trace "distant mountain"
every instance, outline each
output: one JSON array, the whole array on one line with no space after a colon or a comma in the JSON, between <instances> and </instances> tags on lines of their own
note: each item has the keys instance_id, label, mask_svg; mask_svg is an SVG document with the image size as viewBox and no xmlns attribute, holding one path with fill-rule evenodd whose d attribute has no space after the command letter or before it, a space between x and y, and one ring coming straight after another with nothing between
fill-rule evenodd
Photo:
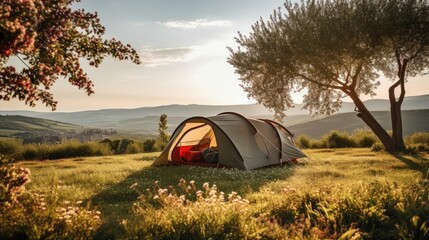
<instances>
[{"instance_id":1,"label":"distant mountain","mask_svg":"<svg viewBox=\"0 0 429 240\"><path fill-rule=\"evenodd\" d=\"M169 105L154 107L146 107L131 109L108 109L73 112L46 112L24 111L0 111L0 115L19 115L31 117L41 118L95 128L113 128L119 130L131 131L136 133L157 134L159 116L164 113L168 115L169 131L172 132L179 123L188 117L197 116L211 116L223 112L236 112L245 116L263 118L272 118L273 113L262 106L257 104L239 105L225 105L221 106L211 105ZM311 118L308 111L301 109L303 104L296 104L295 108L290 109L286 112L287 116L284 120L284 125L289 126L295 124L303 123L310 120L320 119L324 117ZM403 104L403 110L429 109L429 95L406 97ZM367 108L371 111L389 111L389 100L374 99L365 101ZM344 103L339 113L354 112L354 103Z\"/></svg>"},{"instance_id":2,"label":"distant mountain","mask_svg":"<svg viewBox=\"0 0 429 240\"><path fill-rule=\"evenodd\" d=\"M317 139L333 130L345 131L349 133L356 129L368 128L364 122L356 116L356 113L340 113L321 119L293 125L287 128L297 135L301 135L304 134ZM423 110L407 110L402 112L403 122L403 131L404 135L410 135L419 131L424 131L429 132L429 109L425 109ZM386 111L375 111L371 113L387 131L391 129L390 112Z\"/></svg>"}]
</instances>

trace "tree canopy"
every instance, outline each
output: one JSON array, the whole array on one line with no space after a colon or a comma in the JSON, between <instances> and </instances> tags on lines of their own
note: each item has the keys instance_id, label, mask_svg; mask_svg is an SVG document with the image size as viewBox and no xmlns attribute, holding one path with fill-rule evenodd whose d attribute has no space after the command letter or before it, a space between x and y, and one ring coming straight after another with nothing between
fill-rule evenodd
<instances>
[{"instance_id":1,"label":"tree canopy","mask_svg":"<svg viewBox=\"0 0 429 240\"><path fill-rule=\"evenodd\" d=\"M140 63L138 54L130 45L126 45L115 39L103 39L105 29L96 13L89 13L82 9L72 10L72 4L80 0L1 0L0 5L0 100L8 101L14 97L33 107L38 100L55 110L57 104L50 90L51 86L60 78L66 79L73 85L83 90L89 95L93 93L93 83L83 70L81 64L82 60L87 61L91 66L98 67L105 57L109 56L122 60L130 60L136 64ZM18 58L25 66L19 69L9 63L11 58Z\"/></svg>"},{"instance_id":2,"label":"tree canopy","mask_svg":"<svg viewBox=\"0 0 429 240\"><path fill-rule=\"evenodd\" d=\"M269 108L274 109L278 117L284 117L284 111L293 106L292 93L305 89L307 92L303 97L304 108L309 110L314 114L332 114L341 107L344 97L350 97L356 105L359 116L370 126L385 145L393 148L393 141L373 117L359 98L363 95L375 96L374 90L380 85L379 78L381 74L396 82L392 86L394 91L396 87L401 86L400 104L405 93L405 83L407 77L425 73L429 66L429 3L424 0L310 0L294 4L288 1L284 4L285 14L281 8L274 11L269 20L261 19L252 26L252 30L247 37L240 33L236 39L239 46L236 50L230 48L231 55L228 62L234 66L242 82L242 86L248 95Z\"/></svg>"}]
</instances>

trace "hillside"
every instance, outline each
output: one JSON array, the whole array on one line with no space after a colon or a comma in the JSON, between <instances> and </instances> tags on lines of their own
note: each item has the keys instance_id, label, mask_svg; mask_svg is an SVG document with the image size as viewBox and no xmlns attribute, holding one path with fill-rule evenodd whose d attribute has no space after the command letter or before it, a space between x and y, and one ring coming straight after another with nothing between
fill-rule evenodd
<instances>
[{"instance_id":1,"label":"hillside","mask_svg":"<svg viewBox=\"0 0 429 240\"><path fill-rule=\"evenodd\" d=\"M74 112L46 112L24 111L0 111L0 115L20 115L30 117L48 119L52 121L52 127L58 127L58 122L65 122L90 128L113 129L124 132L151 135L157 135L159 116L163 113L167 114L168 118L168 132L172 133L177 126L188 117L195 116L212 116L222 112L237 112L245 116L271 119L274 114L262 106L257 104L217 106L213 105L194 105L170 105L154 107L145 107L133 109L108 109ZM307 111L301 110L302 105L297 103L296 107L287 111L287 117L282 121L285 126L292 126L290 129L298 134L306 134L313 137L319 137L333 129L348 131L365 127L364 123L360 119L355 116L353 103L345 103L338 114L329 117L324 120L325 116L319 116L312 118ZM427 127L425 123L428 119L428 113L424 111L418 113L418 109L429 109L429 95L418 96L406 97L403 104L404 115L404 128L405 134L409 134L415 131L427 131ZM364 102L370 111L375 111L374 114L381 122L384 127L390 130L390 122L388 114L389 106L389 100L372 99ZM7 128L1 127L3 135L15 134L18 132L28 131L21 125L25 123L20 123L16 125L11 125ZM34 130L40 128L41 123L36 121L33 127L26 126ZM44 126L49 126L48 121ZM25 124L29 124L28 120Z\"/></svg>"},{"instance_id":2,"label":"hillside","mask_svg":"<svg viewBox=\"0 0 429 240\"><path fill-rule=\"evenodd\" d=\"M122 124L125 121L140 119L144 122L148 122L148 119L142 120L147 117L158 117L164 113L168 115L169 119L173 117L181 117L182 119L194 116L212 116L222 112L236 112L246 116L273 116L273 113L261 105L256 104L238 105L202 105L192 104L190 105L171 105L152 107L146 107L131 109L105 109L88 111L70 112L46 112L24 111L0 111L0 115L18 115L41 118L70 123L88 127L109 128L117 126L120 129L128 130L128 128ZM403 104L403 110L429 109L429 95L418 96L406 97ZM370 111L389 111L389 100L373 99L364 102ZM308 111L301 109L303 104L296 104L295 108L286 111L287 116L304 115L309 115ZM353 112L354 108L354 104L345 102L339 113ZM157 126L157 118L151 118L156 120L154 123Z\"/></svg>"},{"instance_id":3,"label":"hillside","mask_svg":"<svg viewBox=\"0 0 429 240\"><path fill-rule=\"evenodd\" d=\"M0 135L3 136L11 134L16 134L26 132L38 131L42 132L70 132L75 131L82 130L82 127L74 124L67 123L45 119L39 118L28 117L16 115L10 115L12 116L6 115L8 116L0 116Z\"/></svg>"},{"instance_id":4,"label":"hillside","mask_svg":"<svg viewBox=\"0 0 429 240\"><path fill-rule=\"evenodd\" d=\"M5 116L0 116L0 137L9 137L20 138L24 140L24 142L59 142L64 139L73 138L84 140L100 138L113 132L109 130L89 129L78 125L67 123L39 118L30 117L14 115L7 115Z\"/></svg>"},{"instance_id":5,"label":"hillside","mask_svg":"<svg viewBox=\"0 0 429 240\"><path fill-rule=\"evenodd\" d=\"M288 128L297 135L307 135L313 138L319 138L333 130L345 131L350 133L354 130L360 128L367 128L366 124L361 119L357 117L355 113L341 113L321 119L293 125L288 127ZM429 131L429 108L424 110L408 110L402 112L403 120L403 131L404 135L410 135L418 131ZM388 111L374 111L373 115L385 129L389 130L391 129L390 114Z\"/></svg>"}]
</instances>

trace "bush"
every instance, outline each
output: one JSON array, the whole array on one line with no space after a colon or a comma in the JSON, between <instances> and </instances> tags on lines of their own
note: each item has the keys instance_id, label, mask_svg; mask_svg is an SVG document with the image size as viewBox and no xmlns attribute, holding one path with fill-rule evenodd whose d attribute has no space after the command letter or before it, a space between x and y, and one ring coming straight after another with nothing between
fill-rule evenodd
<instances>
[{"instance_id":1,"label":"bush","mask_svg":"<svg viewBox=\"0 0 429 240\"><path fill-rule=\"evenodd\" d=\"M70 141L65 141L60 144L56 145L52 145L52 146L47 155L47 159L56 159L76 157L99 156L111 155L112 153L107 145L93 142L82 143L76 140L68 140Z\"/></svg>"},{"instance_id":2,"label":"bush","mask_svg":"<svg viewBox=\"0 0 429 240\"><path fill-rule=\"evenodd\" d=\"M126 154L133 154L143 152L143 147L141 143L139 142L134 142L127 146L127 147L125 151Z\"/></svg>"},{"instance_id":3,"label":"bush","mask_svg":"<svg viewBox=\"0 0 429 240\"><path fill-rule=\"evenodd\" d=\"M405 141L409 144L424 144L429 145L429 132L418 132L416 133L415 133L410 136L406 137Z\"/></svg>"},{"instance_id":4,"label":"bush","mask_svg":"<svg viewBox=\"0 0 429 240\"><path fill-rule=\"evenodd\" d=\"M155 149L154 148L156 141L155 139L150 139L146 140L143 144L144 153L145 152L153 152Z\"/></svg>"},{"instance_id":5,"label":"bush","mask_svg":"<svg viewBox=\"0 0 429 240\"><path fill-rule=\"evenodd\" d=\"M350 137L346 132L332 131L328 134L328 135L324 137L326 140L326 146L329 148L343 148L356 147L356 144Z\"/></svg>"},{"instance_id":6,"label":"bush","mask_svg":"<svg viewBox=\"0 0 429 240\"><path fill-rule=\"evenodd\" d=\"M6 155L13 156L15 159L20 153L20 151L23 145L23 141L19 139L9 138L0 138L0 153Z\"/></svg>"},{"instance_id":7,"label":"bush","mask_svg":"<svg viewBox=\"0 0 429 240\"><path fill-rule=\"evenodd\" d=\"M308 148L310 148L311 144L310 146L310 137L306 135L300 135L297 140L299 141L297 141L299 145L298 146L305 149Z\"/></svg>"},{"instance_id":8,"label":"bush","mask_svg":"<svg viewBox=\"0 0 429 240\"><path fill-rule=\"evenodd\" d=\"M366 148L370 148L377 140L378 139L374 133L369 129L355 129L351 135L351 138L355 143L357 147Z\"/></svg>"},{"instance_id":9,"label":"bush","mask_svg":"<svg viewBox=\"0 0 429 240\"><path fill-rule=\"evenodd\" d=\"M312 140L310 143L310 148L314 149L327 148L327 143L325 138L318 140Z\"/></svg>"}]
</instances>

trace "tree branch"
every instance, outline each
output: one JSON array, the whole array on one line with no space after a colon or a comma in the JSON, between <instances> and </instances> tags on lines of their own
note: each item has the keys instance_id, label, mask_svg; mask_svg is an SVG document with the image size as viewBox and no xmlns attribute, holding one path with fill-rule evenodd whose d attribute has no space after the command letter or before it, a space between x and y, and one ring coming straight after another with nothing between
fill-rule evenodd
<instances>
[{"instance_id":1,"label":"tree branch","mask_svg":"<svg viewBox=\"0 0 429 240\"><path fill-rule=\"evenodd\" d=\"M407 59L410 61L416 57L417 57L418 54L423 50L424 46L420 46L418 50L412 55Z\"/></svg>"},{"instance_id":2,"label":"tree branch","mask_svg":"<svg viewBox=\"0 0 429 240\"><path fill-rule=\"evenodd\" d=\"M395 51L395 54L398 66L398 72L397 74L400 79L400 75L402 70L402 65L400 60L401 60L399 49L398 47Z\"/></svg>"},{"instance_id":3,"label":"tree branch","mask_svg":"<svg viewBox=\"0 0 429 240\"><path fill-rule=\"evenodd\" d=\"M409 60L408 59L404 59L402 67L402 70L400 79L399 79L401 87L401 93L397 102L398 104L402 104L403 101L405 96L405 78L406 68Z\"/></svg>"},{"instance_id":4,"label":"tree branch","mask_svg":"<svg viewBox=\"0 0 429 240\"><path fill-rule=\"evenodd\" d=\"M308 77L302 74L297 74L297 76L301 77L310 82L318 85L322 87L330 88L339 90L343 90L343 88L345 85L345 84L340 82L342 86L338 86L326 84L319 82ZM335 81L338 82L340 81Z\"/></svg>"},{"instance_id":5,"label":"tree branch","mask_svg":"<svg viewBox=\"0 0 429 240\"><path fill-rule=\"evenodd\" d=\"M355 89L357 85L357 79L359 75L362 70L363 66L363 63L360 63L357 68L355 73L352 77L352 84L350 86L351 89Z\"/></svg>"}]
</instances>

